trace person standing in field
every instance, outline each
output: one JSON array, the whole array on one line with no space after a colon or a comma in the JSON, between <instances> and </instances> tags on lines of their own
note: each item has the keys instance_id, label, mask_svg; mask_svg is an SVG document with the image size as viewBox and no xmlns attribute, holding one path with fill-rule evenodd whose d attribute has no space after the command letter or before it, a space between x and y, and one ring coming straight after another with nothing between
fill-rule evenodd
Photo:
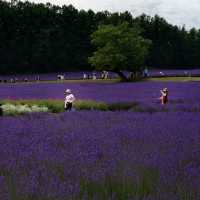
<instances>
[{"instance_id":1,"label":"person standing in field","mask_svg":"<svg viewBox=\"0 0 200 200\"><path fill-rule=\"evenodd\" d=\"M109 72L107 71L105 71L105 77L103 78L108 79L109 77Z\"/></svg>"},{"instance_id":2,"label":"person standing in field","mask_svg":"<svg viewBox=\"0 0 200 200\"><path fill-rule=\"evenodd\" d=\"M101 79L104 79L105 77L105 72L104 70L101 74Z\"/></svg>"},{"instance_id":3,"label":"person standing in field","mask_svg":"<svg viewBox=\"0 0 200 200\"><path fill-rule=\"evenodd\" d=\"M168 90L169 89L165 88L161 90L160 89L161 94L160 101L161 99L161 104L164 105L168 103Z\"/></svg>"},{"instance_id":4,"label":"person standing in field","mask_svg":"<svg viewBox=\"0 0 200 200\"><path fill-rule=\"evenodd\" d=\"M87 79L87 74L85 73L83 73L83 80Z\"/></svg>"},{"instance_id":5,"label":"person standing in field","mask_svg":"<svg viewBox=\"0 0 200 200\"><path fill-rule=\"evenodd\" d=\"M67 89L65 92L65 96L66 94L65 98L64 105L65 110L71 111L73 104L75 100L75 98L70 89Z\"/></svg>"},{"instance_id":6,"label":"person standing in field","mask_svg":"<svg viewBox=\"0 0 200 200\"><path fill-rule=\"evenodd\" d=\"M93 73L92 78L94 80L98 79L97 78L96 73Z\"/></svg>"},{"instance_id":7,"label":"person standing in field","mask_svg":"<svg viewBox=\"0 0 200 200\"><path fill-rule=\"evenodd\" d=\"M3 114L2 104L0 102L0 116L4 115Z\"/></svg>"},{"instance_id":8,"label":"person standing in field","mask_svg":"<svg viewBox=\"0 0 200 200\"><path fill-rule=\"evenodd\" d=\"M143 75L146 79L149 75L148 68L146 66L143 72Z\"/></svg>"}]
</instances>

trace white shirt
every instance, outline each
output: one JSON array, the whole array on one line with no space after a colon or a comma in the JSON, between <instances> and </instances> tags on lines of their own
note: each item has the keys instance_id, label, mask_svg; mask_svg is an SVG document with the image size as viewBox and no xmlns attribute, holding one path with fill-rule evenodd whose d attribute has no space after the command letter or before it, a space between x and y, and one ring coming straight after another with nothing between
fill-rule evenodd
<instances>
[{"instance_id":1,"label":"white shirt","mask_svg":"<svg viewBox=\"0 0 200 200\"><path fill-rule=\"evenodd\" d=\"M68 94L70 95L66 95L65 100L65 104L68 103L73 103L75 100L75 98L73 94Z\"/></svg>"},{"instance_id":2,"label":"white shirt","mask_svg":"<svg viewBox=\"0 0 200 200\"><path fill-rule=\"evenodd\" d=\"M166 93L161 90L162 97L163 96L167 96L167 93Z\"/></svg>"}]
</instances>

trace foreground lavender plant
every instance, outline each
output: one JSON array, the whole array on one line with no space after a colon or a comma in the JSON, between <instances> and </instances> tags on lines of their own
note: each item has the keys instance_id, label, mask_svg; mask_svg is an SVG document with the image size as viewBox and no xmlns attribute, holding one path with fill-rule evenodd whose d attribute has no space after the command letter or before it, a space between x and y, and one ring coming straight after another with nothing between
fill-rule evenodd
<instances>
[{"instance_id":1,"label":"foreground lavender plant","mask_svg":"<svg viewBox=\"0 0 200 200\"><path fill-rule=\"evenodd\" d=\"M16 118L10 117L0 118L0 199L6 200L11 197L21 199L40 200L87 199L122 199L175 200L183 199L198 200L200 197L200 192L199 188L200 182L200 170L199 166L200 162L200 136L199 113L157 113L153 114L126 112L72 112L61 114L32 114Z\"/></svg>"}]
</instances>

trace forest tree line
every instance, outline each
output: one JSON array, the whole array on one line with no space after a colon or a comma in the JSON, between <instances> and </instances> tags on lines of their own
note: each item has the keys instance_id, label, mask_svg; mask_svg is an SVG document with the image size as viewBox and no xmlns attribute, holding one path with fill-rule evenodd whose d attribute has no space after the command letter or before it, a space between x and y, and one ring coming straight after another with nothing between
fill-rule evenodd
<instances>
[{"instance_id":1,"label":"forest tree line","mask_svg":"<svg viewBox=\"0 0 200 200\"><path fill-rule=\"evenodd\" d=\"M184 27L180 27L171 24L161 17L157 16L151 17L144 14L135 18L129 11L118 13L112 13L107 11L99 12L94 12L91 10L78 10L71 5L61 7L49 4L38 4L13 0L10 2L0 0L0 74L13 73L22 73L70 71L81 70L92 70L92 66L88 63L88 59L96 48L91 43L91 34L97 29L99 25L108 24L117 25L124 22L128 22L131 25L135 24L139 25L142 30L143 37L152 41L148 57L146 61L145 65L154 68L170 68L175 69L184 68L192 68L200 66L200 30L193 28L187 31Z\"/></svg>"}]
</instances>

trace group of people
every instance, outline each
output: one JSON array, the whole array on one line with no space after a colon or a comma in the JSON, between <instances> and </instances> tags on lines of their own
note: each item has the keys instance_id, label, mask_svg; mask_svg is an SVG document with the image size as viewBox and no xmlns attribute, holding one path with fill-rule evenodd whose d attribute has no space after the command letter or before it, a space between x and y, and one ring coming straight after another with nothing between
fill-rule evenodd
<instances>
[{"instance_id":1,"label":"group of people","mask_svg":"<svg viewBox=\"0 0 200 200\"><path fill-rule=\"evenodd\" d=\"M84 73L83 74L83 80L89 79L96 80L97 78L97 76L95 72L93 73L92 74L92 75Z\"/></svg>"},{"instance_id":2,"label":"group of people","mask_svg":"<svg viewBox=\"0 0 200 200\"><path fill-rule=\"evenodd\" d=\"M108 79L109 77L109 72L104 70L101 75L101 79Z\"/></svg>"},{"instance_id":3,"label":"group of people","mask_svg":"<svg viewBox=\"0 0 200 200\"><path fill-rule=\"evenodd\" d=\"M23 82L36 81L40 81L40 76L39 75L37 76L33 79L28 79L28 77L26 77L19 79L16 77L8 79L0 79L0 83L14 83Z\"/></svg>"},{"instance_id":4,"label":"group of people","mask_svg":"<svg viewBox=\"0 0 200 200\"><path fill-rule=\"evenodd\" d=\"M97 74L94 72L93 71L92 75L84 73L83 74L83 80L89 79L96 80L97 78ZM109 72L107 71L102 71L101 75L101 79L108 79L109 77Z\"/></svg>"}]
</instances>

